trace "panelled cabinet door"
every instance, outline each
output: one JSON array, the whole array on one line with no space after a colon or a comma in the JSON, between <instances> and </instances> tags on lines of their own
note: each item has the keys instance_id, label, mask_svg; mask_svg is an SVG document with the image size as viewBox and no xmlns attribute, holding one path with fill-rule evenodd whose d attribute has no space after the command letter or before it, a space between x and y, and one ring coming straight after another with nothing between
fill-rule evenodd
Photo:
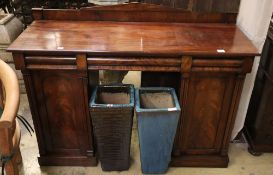
<instances>
[{"instance_id":1,"label":"panelled cabinet door","mask_svg":"<svg viewBox=\"0 0 273 175\"><path fill-rule=\"evenodd\" d=\"M187 103L185 107L185 111L184 116L180 116L184 119L182 125L182 136L179 143L180 147L180 152L183 154L195 155L210 154L215 154L220 153L224 138L228 121L229 110L231 103L234 89L235 85L235 77L227 74L213 73L203 74L205 73L193 73L190 78L189 82L188 95L188 99Z\"/></svg>"},{"instance_id":2,"label":"panelled cabinet door","mask_svg":"<svg viewBox=\"0 0 273 175\"><path fill-rule=\"evenodd\" d=\"M264 45L260 63L259 68L257 73L253 90L248 109L244 128L245 136L248 141L249 145L249 150L251 154L258 154L264 152L273 152L273 107L272 109L273 101L273 60L272 62L273 56L273 42L271 38L270 39L271 33L270 31Z\"/></svg>"},{"instance_id":3,"label":"panelled cabinet door","mask_svg":"<svg viewBox=\"0 0 273 175\"><path fill-rule=\"evenodd\" d=\"M272 109L273 101L273 92L272 79L269 79L269 77L265 77L263 84L262 94L260 96L260 103L258 109L257 106L258 106L256 103L256 108L255 108L257 111L256 115L260 117L257 117L255 122L250 123L249 130L254 137L253 140L255 143L260 144L268 145L270 147L273 143L273 107ZM257 86L258 83L254 84Z\"/></svg>"},{"instance_id":4,"label":"panelled cabinet door","mask_svg":"<svg viewBox=\"0 0 273 175\"><path fill-rule=\"evenodd\" d=\"M261 59L259 67L259 70L261 70L261 69L267 72L269 76L273 77L273 48L272 50L273 46L273 40L268 37L266 40L265 44L264 45Z\"/></svg>"},{"instance_id":5,"label":"panelled cabinet door","mask_svg":"<svg viewBox=\"0 0 273 175\"><path fill-rule=\"evenodd\" d=\"M91 156L93 151L90 118L86 109L88 106L83 99L88 98L84 91L85 86L84 79L77 75L77 73L72 71L36 71L32 73L32 80L38 104L38 108L40 123L44 140L45 155L41 155L42 165L43 163L43 156L53 155L57 157L77 157L79 161L84 160ZM74 160L71 159L71 164L75 165Z\"/></svg>"}]
</instances>

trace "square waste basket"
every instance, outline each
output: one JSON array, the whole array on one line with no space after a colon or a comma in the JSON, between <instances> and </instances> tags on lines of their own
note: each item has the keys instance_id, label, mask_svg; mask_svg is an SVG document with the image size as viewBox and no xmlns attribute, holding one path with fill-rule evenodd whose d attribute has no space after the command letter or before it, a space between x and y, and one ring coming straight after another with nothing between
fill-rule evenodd
<instances>
[{"instance_id":1,"label":"square waste basket","mask_svg":"<svg viewBox=\"0 0 273 175\"><path fill-rule=\"evenodd\" d=\"M98 157L101 162L101 166L104 171L120 171L129 169L130 163L130 153L131 133L133 120L134 104L134 89L133 85L124 85L116 86L110 85L112 86L98 86L94 91L90 101L90 111L92 122L93 127L94 135Z\"/></svg>"},{"instance_id":2,"label":"square waste basket","mask_svg":"<svg viewBox=\"0 0 273 175\"><path fill-rule=\"evenodd\" d=\"M169 163L171 159L171 154L174 140L179 119L180 113L180 106L177 97L173 88L154 88L140 88L135 91L136 105L136 110L138 125L138 133L139 137L140 147L141 164L142 172L146 174L162 174L166 172L168 168Z\"/></svg>"}]
</instances>

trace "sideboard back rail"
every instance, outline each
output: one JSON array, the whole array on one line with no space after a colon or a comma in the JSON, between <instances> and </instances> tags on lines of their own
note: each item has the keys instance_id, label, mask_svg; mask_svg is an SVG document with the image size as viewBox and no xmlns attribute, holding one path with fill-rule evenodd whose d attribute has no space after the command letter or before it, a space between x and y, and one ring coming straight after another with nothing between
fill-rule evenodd
<instances>
[{"instance_id":1,"label":"sideboard back rail","mask_svg":"<svg viewBox=\"0 0 273 175\"><path fill-rule=\"evenodd\" d=\"M230 13L208 12L196 12L188 11L181 9L177 9L154 4L136 3L127 3L129 4L124 4L105 6L98 6L79 9L52 9L34 8L32 9L33 15L35 20L63 20L86 21L106 21L129 22L162 22L193 23L236 23L237 13Z\"/></svg>"}]
</instances>

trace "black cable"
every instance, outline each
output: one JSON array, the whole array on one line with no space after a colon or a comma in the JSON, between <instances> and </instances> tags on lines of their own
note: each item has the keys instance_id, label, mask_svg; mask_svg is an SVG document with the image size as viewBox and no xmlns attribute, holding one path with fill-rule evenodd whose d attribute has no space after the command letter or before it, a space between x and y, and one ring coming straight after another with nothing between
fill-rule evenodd
<instances>
[{"instance_id":1,"label":"black cable","mask_svg":"<svg viewBox=\"0 0 273 175\"><path fill-rule=\"evenodd\" d=\"M31 130L34 134L34 129L33 128L27 120L22 116L18 114L17 117L21 117L21 120L22 118Z\"/></svg>"},{"instance_id":2,"label":"black cable","mask_svg":"<svg viewBox=\"0 0 273 175\"><path fill-rule=\"evenodd\" d=\"M30 129L29 130L28 126L23 119L19 116L17 116L17 117L25 127L27 129L31 136L32 136Z\"/></svg>"}]
</instances>

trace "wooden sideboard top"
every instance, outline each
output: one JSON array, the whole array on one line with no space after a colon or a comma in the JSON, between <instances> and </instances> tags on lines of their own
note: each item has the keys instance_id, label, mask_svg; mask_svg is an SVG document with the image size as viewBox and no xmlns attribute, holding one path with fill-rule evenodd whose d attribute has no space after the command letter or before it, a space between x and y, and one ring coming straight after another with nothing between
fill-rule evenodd
<instances>
[{"instance_id":1,"label":"wooden sideboard top","mask_svg":"<svg viewBox=\"0 0 273 175\"><path fill-rule=\"evenodd\" d=\"M55 52L66 53L88 53L96 55L109 55L113 56L117 55L126 56L144 56L151 55L162 56L166 55L171 56L180 56L184 55L199 56L254 56L259 55L258 51L247 37L233 24L177 23L126 22L108 22L74 21L57 21L40 20L32 22L34 23L24 31L10 46L7 50L14 52L21 52L26 53L30 52L41 53Z\"/></svg>"}]
</instances>

